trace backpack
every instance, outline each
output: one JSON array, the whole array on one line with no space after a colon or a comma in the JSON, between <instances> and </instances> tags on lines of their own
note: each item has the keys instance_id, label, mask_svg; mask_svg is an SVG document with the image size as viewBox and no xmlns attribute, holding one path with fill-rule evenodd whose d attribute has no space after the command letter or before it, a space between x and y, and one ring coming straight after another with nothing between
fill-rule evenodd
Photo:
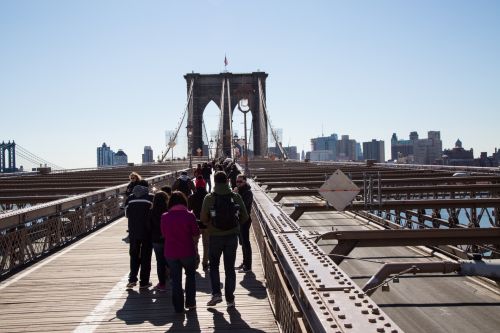
<instances>
[{"instance_id":1,"label":"backpack","mask_svg":"<svg viewBox=\"0 0 500 333\"><path fill-rule=\"evenodd\" d=\"M187 180L179 179L178 186L178 191L180 191L187 195L189 195L191 191L190 192L189 183L188 185L189 180Z\"/></svg>"},{"instance_id":2,"label":"backpack","mask_svg":"<svg viewBox=\"0 0 500 333\"><path fill-rule=\"evenodd\" d=\"M213 193L215 198L214 205L211 209L210 213L213 226L221 230L229 230L234 228L238 226L239 222L239 206L234 200L232 193L225 195L220 195Z\"/></svg>"}]
</instances>

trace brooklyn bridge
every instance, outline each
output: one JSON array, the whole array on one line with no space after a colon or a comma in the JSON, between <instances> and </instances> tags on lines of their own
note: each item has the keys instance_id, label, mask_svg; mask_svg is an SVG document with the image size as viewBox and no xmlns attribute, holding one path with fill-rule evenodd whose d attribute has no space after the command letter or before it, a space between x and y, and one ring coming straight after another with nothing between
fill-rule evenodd
<instances>
[{"instance_id":1,"label":"brooklyn bridge","mask_svg":"<svg viewBox=\"0 0 500 333\"><path fill-rule=\"evenodd\" d=\"M185 133L187 140L187 157L180 160L168 159L168 148L155 163L101 169L59 170L47 167L37 171L20 173L5 172L0 177L0 330L4 332L165 332L223 332L231 330L239 332L496 332L500 326L500 196L500 171L496 168L484 168L349 162L307 162L288 159L285 150L277 138L266 103L266 72L239 74L225 72L218 74L186 74L186 106L172 140ZM196 310L181 315L173 313L170 290L163 293L153 290L126 290L128 271L128 246L120 240L128 229L122 207L129 174L134 171L145 177L152 192L172 183L183 170L193 175L194 166L208 158L235 158L241 171L247 174L254 196L251 236L254 266L252 273L237 275L236 308L198 306ZM203 111L212 100L220 110L219 124L211 152L200 154L208 144ZM205 304L210 296L209 276L200 269L196 274L198 304ZM240 143L234 140L233 111L238 109L245 115L245 137ZM267 146L270 137L274 138L281 154L277 159L268 159ZM15 153L10 149L2 161L8 161ZM4 168L14 168L10 161Z\"/></svg>"}]
</instances>

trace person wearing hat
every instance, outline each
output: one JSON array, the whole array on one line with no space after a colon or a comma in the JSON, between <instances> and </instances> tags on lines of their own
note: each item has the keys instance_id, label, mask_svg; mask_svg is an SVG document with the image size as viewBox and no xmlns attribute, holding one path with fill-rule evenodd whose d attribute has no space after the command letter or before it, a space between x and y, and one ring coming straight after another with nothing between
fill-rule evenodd
<instances>
[{"instance_id":1,"label":"person wearing hat","mask_svg":"<svg viewBox=\"0 0 500 333\"><path fill-rule=\"evenodd\" d=\"M203 248L203 252L202 267L205 272L208 268L208 244L209 238L207 229L205 225L200 222L200 214L204 198L208 194L206 190L206 183L202 175L196 176L195 185L195 190L193 194L189 196L188 201L188 209L192 210L195 215L201 232ZM199 254L198 256L198 265L199 263Z\"/></svg>"}]
</instances>

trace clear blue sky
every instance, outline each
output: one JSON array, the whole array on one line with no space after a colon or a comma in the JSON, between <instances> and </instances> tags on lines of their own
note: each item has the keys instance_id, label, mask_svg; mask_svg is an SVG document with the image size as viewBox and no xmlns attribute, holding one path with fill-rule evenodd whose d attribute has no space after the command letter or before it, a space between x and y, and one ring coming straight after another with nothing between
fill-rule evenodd
<instances>
[{"instance_id":1,"label":"clear blue sky","mask_svg":"<svg viewBox=\"0 0 500 333\"><path fill-rule=\"evenodd\" d=\"M96 147L105 142L115 150L123 148L132 162L139 162L144 145L152 145L155 157L165 146L164 132L175 127L183 111L186 97L186 85L183 75L188 72L217 73L223 70L224 53L228 56L230 72L250 72L259 69L269 73L267 84L267 103L273 125L283 129L284 143L298 146L299 150L310 150L310 138L325 134L347 134L360 142L376 139L385 139L387 158L390 151L390 138L393 132L405 139L414 129L424 138L429 130L440 130L445 149L452 147L459 137L467 150L473 146L476 156L482 151L492 152L500 143L498 131L500 116L500 1L465 1L242 1L220 0L198 1L36 1L0 0L0 140L15 140L25 148L53 163L70 168L96 166ZM207 117L215 115L215 110L207 110Z\"/></svg>"}]
</instances>

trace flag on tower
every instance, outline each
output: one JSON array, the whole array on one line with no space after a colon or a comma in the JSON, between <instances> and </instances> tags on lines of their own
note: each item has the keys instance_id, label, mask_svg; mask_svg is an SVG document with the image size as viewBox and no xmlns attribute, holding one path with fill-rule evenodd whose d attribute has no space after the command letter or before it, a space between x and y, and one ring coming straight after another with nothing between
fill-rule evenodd
<instances>
[{"instance_id":1,"label":"flag on tower","mask_svg":"<svg viewBox=\"0 0 500 333\"><path fill-rule=\"evenodd\" d=\"M228 65L228 61L226 56L225 54L224 63L226 67Z\"/></svg>"}]
</instances>

